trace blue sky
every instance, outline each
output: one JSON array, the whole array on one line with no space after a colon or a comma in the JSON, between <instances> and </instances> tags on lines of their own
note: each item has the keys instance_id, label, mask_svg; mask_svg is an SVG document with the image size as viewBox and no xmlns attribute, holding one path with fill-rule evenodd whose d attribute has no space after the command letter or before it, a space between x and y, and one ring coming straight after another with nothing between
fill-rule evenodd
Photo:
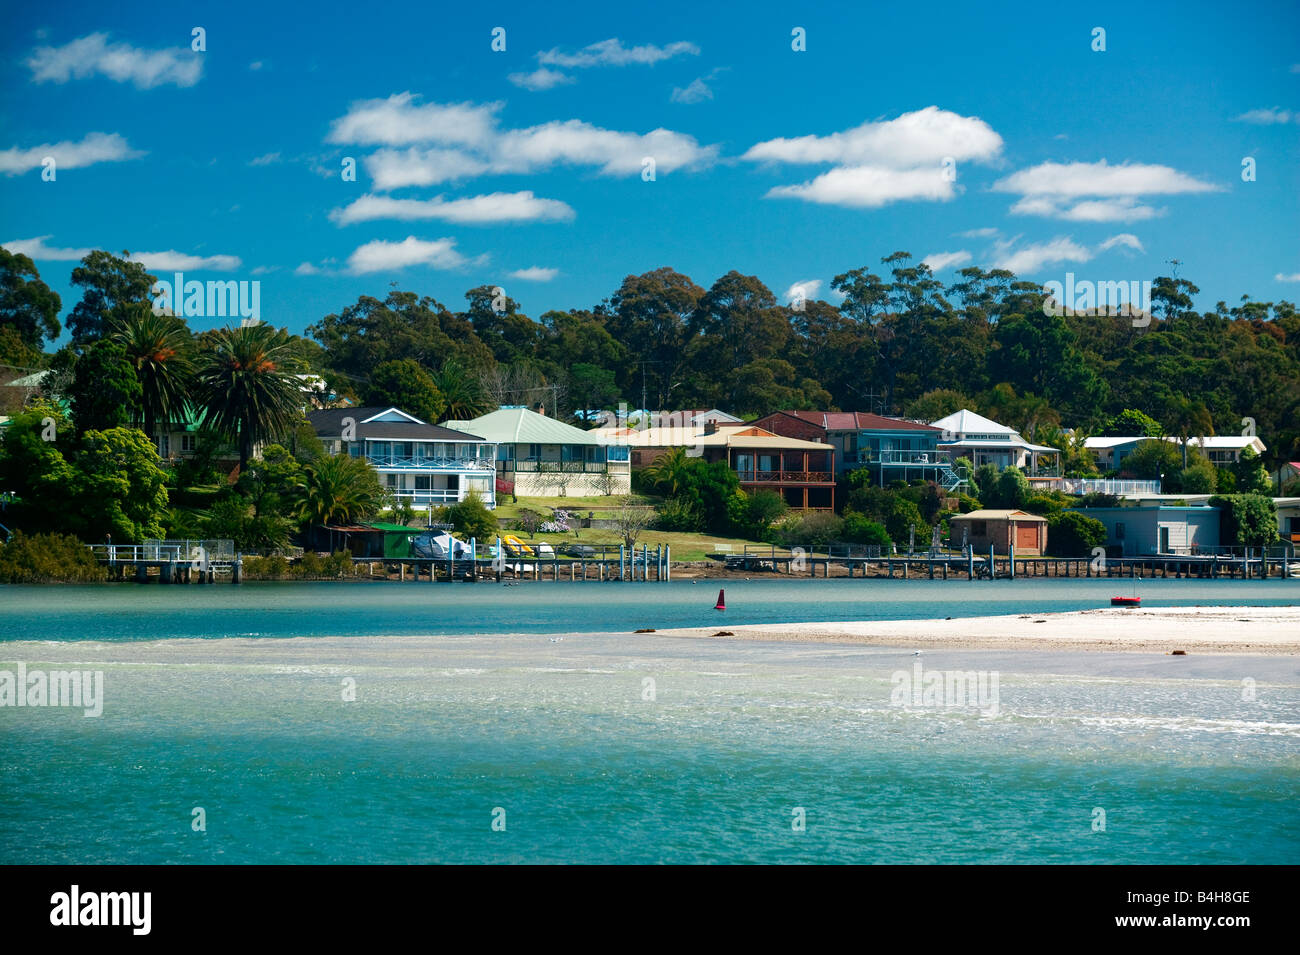
<instances>
[{"instance_id":1,"label":"blue sky","mask_svg":"<svg viewBox=\"0 0 1300 955\"><path fill-rule=\"evenodd\" d=\"M383 297L393 283L461 309L466 289L498 283L534 317L551 308L593 307L630 274L670 265L706 287L730 268L757 275L782 299L796 283L832 302L831 277L902 249L929 260L945 283L965 264L1008 267L1029 280L1137 280L1177 271L1201 287L1197 305L1300 296L1300 8L1292 1L1239 8L1199 3L1052 5L843 5L751 4L551 5L315 4L309 9L225 1L211 4L26 4L8 11L0 91L0 242L31 255L70 311L76 299L67 277L85 249L131 250L163 278L260 280L262 318L295 331L366 294ZM42 180L43 157L55 156L55 181ZM204 28L205 52L192 51L192 28ZM493 28L505 28L505 51L493 51ZM804 29L806 50L792 50L793 28ZM356 181L340 176L347 157L356 160ZM1244 158L1254 159L1255 181L1242 181ZM1105 51L1093 50L1095 27L1105 29ZM654 181L643 178L644 158L655 158ZM195 318L196 330L224 323L218 318Z\"/></svg>"}]
</instances>

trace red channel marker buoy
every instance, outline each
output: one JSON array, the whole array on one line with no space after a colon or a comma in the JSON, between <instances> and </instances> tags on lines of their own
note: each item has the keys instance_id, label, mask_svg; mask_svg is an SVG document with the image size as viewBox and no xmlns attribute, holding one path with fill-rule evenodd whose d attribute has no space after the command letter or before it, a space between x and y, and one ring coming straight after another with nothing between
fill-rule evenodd
<instances>
[{"instance_id":1,"label":"red channel marker buoy","mask_svg":"<svg viewBox=\"0 0 1300 955\"><path fill-rule=\"evenodd\" d=\"M722 611L726 609L725 607L724 590L720 589L717 602L714 608L716 610Z\"/></svg>"}]
</instances>

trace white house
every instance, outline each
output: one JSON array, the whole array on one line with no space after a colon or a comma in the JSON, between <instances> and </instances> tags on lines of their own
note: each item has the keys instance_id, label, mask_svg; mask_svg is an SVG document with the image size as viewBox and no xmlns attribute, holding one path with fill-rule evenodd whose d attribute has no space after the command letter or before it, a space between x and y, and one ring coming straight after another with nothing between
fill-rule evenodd
<instances>
[{"instance_id":1,"label":"white house","mask_svg":"<svg viewBox=\"0 0 1300 955\"><path fill-rule=\"evenodd\" d=\"M358 407L315 410L306 416L328 452L366 458L378 471L381 481L393 495L419 508L457 503L476 490L488 508L495 508L495 474L496 444L474 434L427 423L395 407Z\"/></svg>"},{"instance_id":2,"label":"white house","mask_svg":"<svg viewBox=\"0 0 1300 955\"><path fill-rule=\"evenodd\" d=\"M631 468L628 447L610 444L592 432L583 430L525 408L504 408L471 420L443 422L443 426L466 430L479 435L496 446L496 473L504 491L507 487L516 495L541 496L595 496L630 493Z\"/></svg>"},{"instance_id":3,"label":"white house","mask_svg":"<svg viewBox=\"0 0 1300 955\"><path fill-rule=\"evenodd\" d=\"M1261 439L1253 435L1221 435L1189 438L1187 447L1200 449L1211 463L1219 467L1226 467L1239 461L1243 452L1249 447L1259 456L1267 449ZM1133 452L1141 442L1152 440L1161 440L1145 436L1086 437L1084 444L1085 449L1092 453L1099 467L1104 470L1122 470L1123 459ZM1180 438L1165 436L1163 440L1181 445Z\"/></svg>"},{"instance_id":4,"label":"white house","mask_svg":"<svg viewBox=\"0 0 1300 955\"><path fill-rule=\"evenodd\" d=\"M968 410L964 409L930 423L932 427L940 429L942 433L938 443L938 450L948 452L952 458L968 457L977 468L985 464L992 464L999 470L1014 466L1023 470L1028 478L1048 479L1059 476L1058 460L1060 452L1056 447L1032 445L1013 429Z\"/></svg>"}]
</instances>

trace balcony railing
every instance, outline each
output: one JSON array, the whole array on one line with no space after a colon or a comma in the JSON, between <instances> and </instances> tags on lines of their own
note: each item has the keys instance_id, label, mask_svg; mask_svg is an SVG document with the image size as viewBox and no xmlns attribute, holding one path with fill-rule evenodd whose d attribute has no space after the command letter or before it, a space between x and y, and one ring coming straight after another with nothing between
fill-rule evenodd
<instances>
[{"instance_id":1,"label":"balcony railing","mask_svg":"<svg viewBox=\"0 0 1300 955\"><path fill-rule=\"evenodd\" d=\"M1161 482L1157 480L1095 479L1087 478L1063 478L1059 489L1068 494L1079 494L1098 493L1123 496L1161 494Z\"/></svg>"},{"instance_id":2,"label":"balcony railing","mask_svg":"<svg viewBox=\"0 0 1300 955\"><path fill-rule=\"evenodd\" d=\"M554 461L517 460L513 461L497 461L497 470L504 472L585 473L604 473L608 470L619 472L629 469L629 462L579 461Z\"/></svg>"},{"instance_id":3,"label":"balcony railing","mask_svg":"<svg viewBox=\"0 0 1300 955\"><path fill-rule=\"evenodd\" d=\"M742 484L765 483L789 483L804 484L817 483L824 484L833 482L833 475L828 471L744 471L736 470L737 477Z\"/></svg>"},{"instance_id":4,"label":"balcony railing","mask_svg":"<svg viewBox=\"0 0 1300 955\"><path fill-rule=\"evenodd\" d=\"M460 491L456 489L437 489L421 490L394 488L388 488L388 493L394 497L415 505L436 505L457 503L460 499ZM494 501L490 490L484 495L485 503L490 505Z\"/></svg>"},{"instance_id":5,"label":"balcony railing","mask_svg":"<svg viewBox=\"0 0 1300 955\"><path fill-rule=\"evenodd\" d=\"M456 471L477 470L493 470L494 462L490 459L446 457L411 456L371 454L366 457L376 468Z\"/></svg>"}]
</instances>

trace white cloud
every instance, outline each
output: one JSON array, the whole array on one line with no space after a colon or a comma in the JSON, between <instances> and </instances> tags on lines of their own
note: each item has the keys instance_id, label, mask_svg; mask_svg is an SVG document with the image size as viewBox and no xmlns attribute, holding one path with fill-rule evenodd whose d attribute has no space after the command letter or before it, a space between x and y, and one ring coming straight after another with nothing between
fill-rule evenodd
<instances>
[{"instance_id":1,"label":"white cloud","mask_svg":"<svg viewBox=\"0 0 1300 955\"><path fill-rule=\"evenodd\" d=\"M1166 210L1153 208L1130 196L1080 201L1070 205L1055 197L1043 196L1026 196L1015 203L1010 210L1012 214L1038 215L1083 222L1140 221L1163 215Z\"/></svg>"},{"instance_id":2,"label":"white cloud","mask_svg":"<svg viewBox=\"0 0 1300 955\"><path fill-rule=\"evenodd\" d=\"M1140 241L1135 235L1127 233L1123 233L1114 236L1101 243L1098 248L1099 251L1106 251L1117 246L1121 246L1140 253L1145 253L1145 249Z\"/></svg>"},{"instance_id":3,"label":"white cloud","mask_svg":"<svg viewBox=\"0 0 1300 955\"><path fill-rule=\"evenodd\" d=\"M304 261L295 268L293 274L299 276L309 276L321 274L321 270L312 263Z\"/></svg>"},{"instance_id":4,"label":"white cloud","mask_svg":"<svg viewBox=\"0 0 1300 955\"><path fill-rule=\"evenodd\" d=\"M447 238L428 241L409 236L401 242L377 240L365 244L357 248L348 259L348 269L354 274L366 274L379 271L396 270L415 265L425 265L440 269L454 269L467 264L467 259L455 249L455 239Z\"/></svg>"},{"instance_id":5,"label":"white cloud","mask_svg":"<svg viewBox=\"0 0 1300 955\"><path fill-rule=\"evenodd\" d=\"M15 147L0 151L0 173L7 175L16 175L41 166L45 157L54 157L56 170L86 167L96 163L128 160L143 157L145 152L132 149L125 138L115 133L94 132L88 134L79 142L64 141L53 144L45 144L25 149Z\"/></svg>"},{"instance_id":6,"label":"white cloud","mask_svg":"<svg viewBox=\"0 0 1300 955\"><path fill-rule=\"evenodd\" d=\"M81 79L99 73L117 82L132 82L137 88L147 89L166 84L188 87L195 85L202 76L203 56L186 48L173 48L150 50L135 48L126 43L110 43L106 33L94 33L72 41L60 47L43 46L36 48L25 63L33 72L33 81L64 83L74 78Z\"/></svg>"},{"instance_id":7,"label":"white cloud","mask_svg":"<svg viewBox=\"0 0 1300 955\"><path fill-rule=\"evenodd\" d=\"M926 257L922 261L933 273L962 266L971 261L972 257L968 251L962 251L934 253Z\"/></svg>"},{"instance_id":8,"label":"white cloud","mask_svg":"<svg viewBox=\"0 0 1300 955\"><path fill-rule=\"evenodd\" d=\"M803 184L775 187L766 194L770 198L798 198L813 202L869 209L900 200L946 201L957 194L951 164L964 160L987 162L996 159L1004 141L986 122L930 106L886 121L868 122L847 131L827 135L772 139L754 145L741 157L750 161L795 164L832 164L832 169Z\"/></svg>"},{"instance_id":9,"label":"white cloud","mask_svg":"<svg viewBox=\"0 0 1300 955\"><path fill-rule=\"evenodd\" d=\"M814 300L822 285L822 281L818 279L811 279L793 283L785 292L784 299L788 302L793 302L801 300L806 301Z\"/></svg>"},{"instance_id":10,"label":"white cloud","mask_svg":"<svg viewBox=\"0 0 1300 955\"><path fill-rule=\"evenodd\" d=\"M713 93L703 77L695 78L686 88L674 87L670 97L671 101L684 104L695 104L713 98Z\"/></svg>"},{"instance_id":11,"label":"white cloud","mask_svg":"<svg viewBox=\"0 0 1300 955\"><path fill-rule=\"evenodd\" d=\"M282 159L280 152L272 152L257 157L249 161L249 166L265 166L280 163Z\"/></svg>"},{"instance_id":12,"label":"white cloud","mask_svg":"<svg viewBox=\"0 0 1300 955\"><path fill-rule=\"evenodd\" d=\"M994 267L1011 271L1018 274L1034 272L1045 266L1070 262L1085 262L1092 258L1092 252L1067 237L1058 237L1048 242L1025 246L1019 249L1013 249L1014 239L996 244Z\"/></svg>"},{"instance_id":13,"label":"white cloud","mask_svg":"<svg viewBox=\"0 0 1300 955\"><path fill-rule=\"evenodd\" d=\"M396 199L384 196L364 195L346 207L332 211L330 217L337 225L344 225L380 219L392 219L408 221L434 219L466 224L543 221L566 221L574 218L574 210L562 201L535 197L531 190L512 193L501 192L446 201L441 196L426 200Z\"/></svg>"},{"instance_id":14,"label":"white cloud","mask_svg":"<svg viewBox=\"0 0 1300 955\"><path fill-rule=\"evenodd\" d=\"M644 157L654 158L657 173L709 165L717 158L718 146L701 146L692 136L660 128L644 134L605 129L579 120L554 121L522 129L498 129L496 116L501 104L417 105L413 94L406 93L353 105L348 114L333 123L329 139L334 142L375 143L410 146L407 150L381 149L364 160L375 188L385 191L405 186L434 184L486 174L521 174L560 164L594 167L607 176L641 172Z\"/></svg>"},{"instance_id":15,"label":"white cloud","mask_svg":"<svg viewBox=\"0 0 1300 955\"><path fill-rule=\"evenodd\" d=\"M279 270L281 266L259 266L252 269L252 275L258 275L269 274Z\"/></svg>"},{"instance_id":16,"label":"white cloud","mask_svg":"<svg viewBox=\"0 0 1300 955\"><path fill-rule=\"evenodd\" d=\"M144 252L132 254L127 258L142 264L150 271L179 271L190 270L233 271L241 266L241 258L229 255L218 255L203 257L170 250L161 252ZM3 244L11 252L24 254L38 261L74 261L82 259L93 251L88 248L56 248L45 244L52 236L47 235L25 240L17 240Z\"/></svg>"},{"instance_id":17,"label":"white cloud","mask_svg":"<svg viewBox=\"0 0 1300 955\"><path fill-rule=\"evenodd\" d=\"M1000 230L994 227L984 227L963 232L958 234L960 237L969 238L992 238L1000 235Z\"/></svg>"},{"instance_id":18,"label":"white cloud","mask_svg":"<svg viewBox=\"0 0 1300 955\"><path fill-rule=\"evenodd\" d=\"M769 198L795 198L816 203L861 208L874 208L896 201L917 199L946 201L955 195L954 183L942 174L940 168L900 170L882 167L844 167L833 169L804 184L773 187L765 196Z\"/></svg>"},{"instance_id":19,"label":"white cloud","mask_svg":"<svg viewBox=\"0 0 1300 955\"><path fill-rule=\"evenodd\" d=\"M994 159L1002 149L1003 139L984 121L931 106L887 121L867 122L853 129L821 137L813 135L764 141L752 146L742 158L754 161L812 164L831 163L838 165L880 165L897 168L940 165L944 159L986 161Z\"/></svg>"},{"instance_id":20,"label":"white cloud","mask_svg":"<svg viewBox=\"0 0 1300 955\"><path fill-rule=\"evenodd\" d=\"M448 104L417 104L418 96L408 91L387 98L359 101L352 104L347 114L333 122L326 141L334 143L376 144L389 146L428 142L470 147L486 145L495 134L496 116L503 104L498 102L477 105L472 103Z\"/></svg>"},{"instance_id":21,"label":"white cloud","mask_svg":"<svg viewBox=\"0 0 1300 955\"><path fill-rule=\"evenodd\" d=\"M716 158L718 146L701 147L692 136L660 128L643 135L605 129L577 120L551 122L536 126L504 133L495 145L494 169L503 172L524 172L557 164L597 166L604 175L615 175L641 171L643 157L653 157L658 172L709 164Z\"/></svg>"},{"instance_id":22,"label":"white cloud","mask_svg":"<svg viewBox=\"0 0 1300 955\"><path fill-rule=\"evenodd\" d=\"M682 55L699 55L700 49L692 43L681 40L661 47L650 44L632 47L624 47L618 38L610 38L587 46L574 53L564 53L557 48L537 53L537 60L543 65L567 68L586 68L604 66L650 65Z\"/></svg>"},{"instance_id":23,"label":"white cloud","mask_svg":"<svg viewBox=\"0 0 1300 955\"><path fill-rule=\"evenodd\" d=\"M1284 282L1300 282L1300 272L1289 274L1279 273L1275 274L1274 279L1275 281Z\"/></svg>"},{"instance_id":24,"label":"white cloud","mask_svg":"<svg viewBox=\"0 0 1300 955\"><path fill-rule=\"evenodd\" d=\"M262 61L254 61L249 64L248 69L251 71L260 71L264 65Z\"/></svg>"},{"instance_id":25,"label":"white cloud","mask_svg":"<svg viewBox=\"0 0 1300 955\"><path fill-rule=\"evenodd\" d=\"M51 234L30 239L9 241L2 243L3 247L12 253L26 255L36 261L78 261L94 250L87 248L57 248L46 245L46 240L51 239Z\"/></svg>"},{"instance_id":26,"label":"white cloud","mask_svg":"<svg viewBox=\"0 0 1300 955\"><path fill-rule=\"evenodd\" d=\"M389 190L410 186L434 185L481 175L491 170L490 164L484 160L454 149L436 149L421 150L413 147L403 151L382 148L364 159L364 166L376 189ZM330 170L330 175L337 175L337 170Z\"/></svg>"},{"instance_id":27,"label":"white cloud","mask_svg":"<svg viewBox=\"0 0 1300 955\"><path fill-rule=\"evenodd\" d=\"M561 72L541 67L534 71L526 73L513 73L508 75L507 79L516 86L532 91L540 91L575 82L573 78Z\"/></svg>"},{"instance_id":28,"label":"white cloud","mask_svg":"<svg viewBox=\"0 0 1300 955\"><path fill-rule=\"evenodd\" d=\"M242 265L240 257L229 255L197 256L172 250L156 252L143 252L131 254L130 259L144 265L147 270L160 272L194 270L225 271L234 271Z\"/></svg>"},{"instance_id":29,"label":"white cloud","mask_svg":"<svg viewBox=\"0 0 1300 955\"><path fill-rule=\"evenodd\" d=\"M1293 118L1300 123L1300 115L1277 107L1270 108L1249 110L1233 119L1237 121L1261 125L1284 124L1291 122Z\"/></svg>"},{"instance_id":30,"label":"white cloud","mask_svg":"<svg viewBox=\"0 0 1300 955\"><path fill-rule=\"evenodd\" d=\"M1140 221L1163 215L1165 211L1146 204L1140 197L1151 195L1175 195L1219 191L1221 187L1201 180L1168 166L1151 164L1127 163L1111 166L1104 159L1094 163L1081 162L1065 163L1046 162L1017 172L998 181L992 187L995 191L1017 193L1022 197L1010 209L1013 214L1036 215L1083 222Z\"/></svg>"},{"instance_id":31,"label":"white cloud","mask_svg":"<svg viewBox=\"0 0 1300 955\"><path fill-rule=\"evenodd\" d=\"M1078 197L1090 196L1111 197L1127 196L1132 197L1155 194L1179 194L1218 191L1221 187L1201 181L1168 166L1128 163L1111 166L1104 159L1095 163L1077 162L1065 164L1049 162L1022 170L1000 180L992 186L995 190L1031 196Z\"/></svg>"},{"instance_id":32,"label":"white cloud","mask_svg":"<svg viewBox=\"0 0 1300 955\"><path fill-rule=\"evenodd\" d=\"M554 279L559 273L557 269L544 267L533 266L528 268L514 271L509 273L509 277L525 281L548 282Z\"/></svg>"}]
</instances>

